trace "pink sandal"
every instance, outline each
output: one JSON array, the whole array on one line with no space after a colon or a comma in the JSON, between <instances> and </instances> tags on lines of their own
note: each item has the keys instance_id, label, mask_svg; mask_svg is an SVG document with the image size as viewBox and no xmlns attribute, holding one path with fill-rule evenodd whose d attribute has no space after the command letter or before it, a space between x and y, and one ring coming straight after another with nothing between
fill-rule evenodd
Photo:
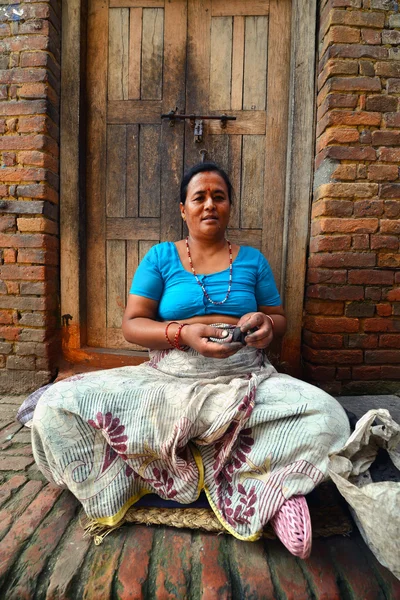
<instances>
[{"instance_id":1,"label":"pink sandal","mask_svg":"<svg viewBox=\"0 0 400 600\"><path fill-rule=\"evenodd\" d=\"M312 542L312 532L310 515L307 503L304 496L294 496L284 502L284 503L278 511L272 518L270 522L273 529L277 536L287 549L294 555L304 559L310 557Z\"/></svg>"}]
</instances>

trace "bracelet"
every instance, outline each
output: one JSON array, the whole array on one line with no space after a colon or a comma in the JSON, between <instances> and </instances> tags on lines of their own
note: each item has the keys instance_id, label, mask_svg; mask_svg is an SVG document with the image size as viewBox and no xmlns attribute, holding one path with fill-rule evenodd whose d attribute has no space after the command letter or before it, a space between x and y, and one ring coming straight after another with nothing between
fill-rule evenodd
<instances>
[{"instance_id":1,"label":"bracelet","mask_svg":"<svg viewBox=\"0 0 400 600\"><path fill-rule=\"evenodd\" d=\"M265 316L270 320L272 328L272 332L274 333L274 330L275 324L271 316L267 314L264 313Z\"/></svg>"},{"instance_id":2,"label":"bracelet","mask_svg":"<svg viewBox=\"0 0 400 600\"><path fill-rule=\"evenodd\" d=\"M177 324L179 323L175 321L171 321L166 325L165 332L165 337L171 348L175 348L175 347L174 343L171 342L168 335L168 330L171 324Z\"/></svg>"},{"instance_id":3,"label":"bracelet","mask_svg":"<svg viewBox=\"0 0 400 600\"><path fill-rule=\"evenodd\" d=\"M182 323L184 324L180 324L174 337L174 347L179 350L184 351L188 350L189 347L187 346L180 346L179 343L179 338L181 331L185 326L190 325L187 323Z\"/></svg>"}]
</instances>

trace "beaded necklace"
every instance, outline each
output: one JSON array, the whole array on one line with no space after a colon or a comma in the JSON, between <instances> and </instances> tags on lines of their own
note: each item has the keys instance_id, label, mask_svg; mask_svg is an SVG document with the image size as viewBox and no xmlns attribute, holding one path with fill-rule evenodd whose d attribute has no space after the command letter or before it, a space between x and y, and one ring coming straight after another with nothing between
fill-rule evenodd
<instances>
[{"instance_id":1,"label":"beaded necklace","mask_svg":"<svg viewBox=\"0 0 400 600\"><path fill-rule=\"evenodd\" d=\"M228 244L229 256L229 276L228 289L227 293L225 297L222 301L213 301L210 297L204 286L198 277L194 268L190 252L189 243L188 241L189 237L186 237L186 245L188 257L191 269L194 276L198 284L201 288L204 295L211 304L216 305L220 305L225 303L230 295L232 283L232 247L230 241L226 240Z\"/></svg>"}]
</instances>

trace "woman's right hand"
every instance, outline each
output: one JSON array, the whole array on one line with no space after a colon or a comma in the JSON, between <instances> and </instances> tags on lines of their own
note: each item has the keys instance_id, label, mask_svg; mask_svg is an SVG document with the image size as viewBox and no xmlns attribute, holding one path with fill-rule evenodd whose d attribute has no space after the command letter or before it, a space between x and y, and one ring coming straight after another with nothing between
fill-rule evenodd
<instances>
[{"instance_id":1,"label":"woman's right hand","mask_svg":"<svg viewBox=\"0 0 400 600\"><path fill-rule=\"evenodd\" d=\"M216 358L226 358L236 353L239 349L243 347L239 342L230 342L232 335L226 336L226 330L221 329L198 323L194 324L189 324L182 328L180 335L180 344L189 346L205 357ZM222 339L226 337L229 341L222 343L209 341L209 337L221 338Z\"/></svg>"}]
</instances>

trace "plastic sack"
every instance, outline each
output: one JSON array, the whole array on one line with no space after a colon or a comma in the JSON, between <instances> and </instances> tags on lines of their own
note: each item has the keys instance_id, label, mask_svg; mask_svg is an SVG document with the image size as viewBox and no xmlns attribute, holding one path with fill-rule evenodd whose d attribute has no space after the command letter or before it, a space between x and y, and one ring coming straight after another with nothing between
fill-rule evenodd
<instances>
[{"instance_id":1,"label":"plastic sack","mask_svg":"<svg viewBox=\"0 0 400 600\"><path fill-rule=\"evenodd\" d=\"M366 472L374 461L380 448L386 449L396 468L400 469L400 425L393 420L388 410L384 409L369 410L357 423L354 431L343 448L330 456L329 474L341 494L350 506L357 525L365 541L378 560L400 580L400 482L389 481L374 483ZM374 424L377 419L381 424Z\"/></svg>"}]
</instances>

